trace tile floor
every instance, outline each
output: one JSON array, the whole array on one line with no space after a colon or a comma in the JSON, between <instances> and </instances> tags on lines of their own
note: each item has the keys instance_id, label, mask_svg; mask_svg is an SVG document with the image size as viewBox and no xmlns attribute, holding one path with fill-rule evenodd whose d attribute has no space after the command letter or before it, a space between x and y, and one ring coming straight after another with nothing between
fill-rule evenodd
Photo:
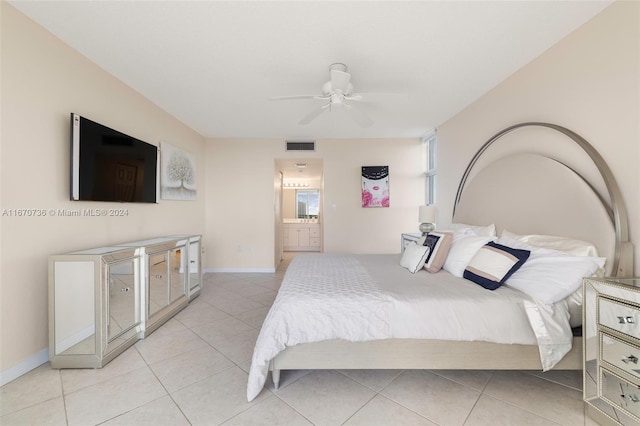
<instances>
[{"instance_id":1,"label":"tile floor","mask_svg":"<svg viewBox=\"0 0 640 426\"><path fill-rule=\"evenodd\" d=\"M281 388L275 392L270 384L253 402L246 402L246 384L252 349L262 322L275 296L290 257L288 257L275 274L205 274L203 293L185 309L147 338L140 341L102 369L56 370L45 364L0 388L0 425L11 425L305 425L566 425L596 425L585 417L581 396L581 372L457 371L384 370L372 371L282 371Z\"/></svg>"}]
</instances>

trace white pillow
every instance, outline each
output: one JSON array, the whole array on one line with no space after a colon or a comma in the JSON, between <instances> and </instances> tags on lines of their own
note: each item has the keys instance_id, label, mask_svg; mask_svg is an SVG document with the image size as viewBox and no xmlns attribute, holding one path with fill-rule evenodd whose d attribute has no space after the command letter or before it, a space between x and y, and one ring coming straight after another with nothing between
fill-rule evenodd
<instances>
[{"instance_id":1,"label":"white pillow","mask_svg":"<svg viewBox=\"0 0 640 426\"><path fill-rule=\"evenodd\" d=\"M429 252L430 248L426 246L418 245L414 242L410 243L412 244L407 245L402 255L400 263L401 266L409 270L410 272L415 273L419 270L422 269L428 257Z\"/></svg>"},{"instance_id":2,"label":"white pillow","mask_svg":"<svg viewBox=\"0 0 640 426\"><path fill-rule=\"evenodd\" d=\"M442 268L455 276L462 277L465 269L478 250L490 241L494 241L496 237L486 236L481 236L455 233L453 237L452 243L447 257Z\"/></svg>"},{"instance_id":3,"label":"white pillow","mask_svg":"<svg viewBox=\"0 0 640 426\"><path fill-rule=\"evenodd\" d=\"M580 288L584 277L589 277L605 265L606 258L586 256L575 256L558 251L532 246L526 243L503 236L498 242L516 248L527 249L531 251L531 255L522 267L506 280L505 285L519 290L537 299L546 304L553 304L567 297Z\"/></svg>"},{"instance_id":4,"label":"white pillow","mask_svg":"<svg viewBox=\"0 0 640 426\"><path fill-rule=\"evenodd\" d=\"M476 235L481 236L493 236L493 237L497 236L496 231L495 224L492 224L485 226L470 225L461 223L453 223L450 225L450 229L455 231L461 229L468 228L472 230Z\"/></svg>"},{"instance_id":5,"label":"white pillow","mask_svg":"<svg viewBox=\"0 0 640 426\"><path fill-rule=\"evenodd\" d=\"M572 328L577 327L582 325L582 318L583 300L582 289L578 289L578 290L570 294L565 300L567 301L569 316L569 323Z\"/></svg>"},{"instance_id":6,"label":"white pillow","mask_svg":"<svg viewBox=\"0 0 640 426\"><path fill-rule=\"evenodd\" d=\"M587 256L598 257L599 255L596 247L592 243L580 240L565 237L545 235L536 234L526 235L521 235L515 234L505 229L502 233L502 236L527 243L533 246L543 248L555 250L570 254L577 256Z\"/></svg>"}]
</instances>

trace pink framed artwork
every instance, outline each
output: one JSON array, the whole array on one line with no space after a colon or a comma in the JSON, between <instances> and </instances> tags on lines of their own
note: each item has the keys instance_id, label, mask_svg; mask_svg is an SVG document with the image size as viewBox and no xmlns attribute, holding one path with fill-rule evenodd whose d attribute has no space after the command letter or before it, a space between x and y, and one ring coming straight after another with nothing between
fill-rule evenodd
<instances>
[{"instance_id":1,"label":"pink framed artwork","mask_svg":"<svg viewBox=\"0 0 640 426\"><path fill-rule=\"evenodd\" d=\"M389 207L389 166L362 166L362 208L377 207Z\"/></svg>"}]
</instances>

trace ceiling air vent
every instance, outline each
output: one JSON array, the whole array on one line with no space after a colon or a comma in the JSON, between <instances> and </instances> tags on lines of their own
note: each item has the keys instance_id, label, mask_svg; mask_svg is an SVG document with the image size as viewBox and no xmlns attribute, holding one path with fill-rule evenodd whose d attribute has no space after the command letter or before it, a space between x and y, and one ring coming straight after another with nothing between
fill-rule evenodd
<instances>
[{"instance_id":1,"label":"ceiling air vent","mask_svg":"<svg viewBox=\"0 0 640 426\"><path fill-rule=\"evenodd\" d=\"M286 151L315 151L315 141L286 141Z\"/></svg>"}]
</instances>

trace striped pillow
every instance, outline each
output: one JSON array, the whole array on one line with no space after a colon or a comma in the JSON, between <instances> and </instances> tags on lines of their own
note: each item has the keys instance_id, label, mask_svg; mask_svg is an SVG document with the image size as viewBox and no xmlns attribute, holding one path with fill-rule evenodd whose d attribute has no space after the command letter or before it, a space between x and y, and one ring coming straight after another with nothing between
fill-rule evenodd
<instances>
[{"instance_id":1,"label":"striped pillow","mask_svg":"<svg viewBox=\"0 0 640 426\"><path fill-rule=\"evenodd\" d=\"M429 232L424 241L423 245L429 247L430 249L427 259L424 266L424 269L431 273L436 273L441 269L446 259L453 240L453 232L437 232Z\"/></svg>"},{"instance_id":2,"label":"striped pillow","mask_svg":"<svg viewBox=\"0 0 640 426\"><path fill-rule=\"evenodd\" d=\"M476 283L489 290L494 290L501 286L508 278L522 266L529 257L531 252L528 250L516 249L493 242L489 242L477 251L467 266L463 274L463 277Z\"/></svg>"}]
</instances>

